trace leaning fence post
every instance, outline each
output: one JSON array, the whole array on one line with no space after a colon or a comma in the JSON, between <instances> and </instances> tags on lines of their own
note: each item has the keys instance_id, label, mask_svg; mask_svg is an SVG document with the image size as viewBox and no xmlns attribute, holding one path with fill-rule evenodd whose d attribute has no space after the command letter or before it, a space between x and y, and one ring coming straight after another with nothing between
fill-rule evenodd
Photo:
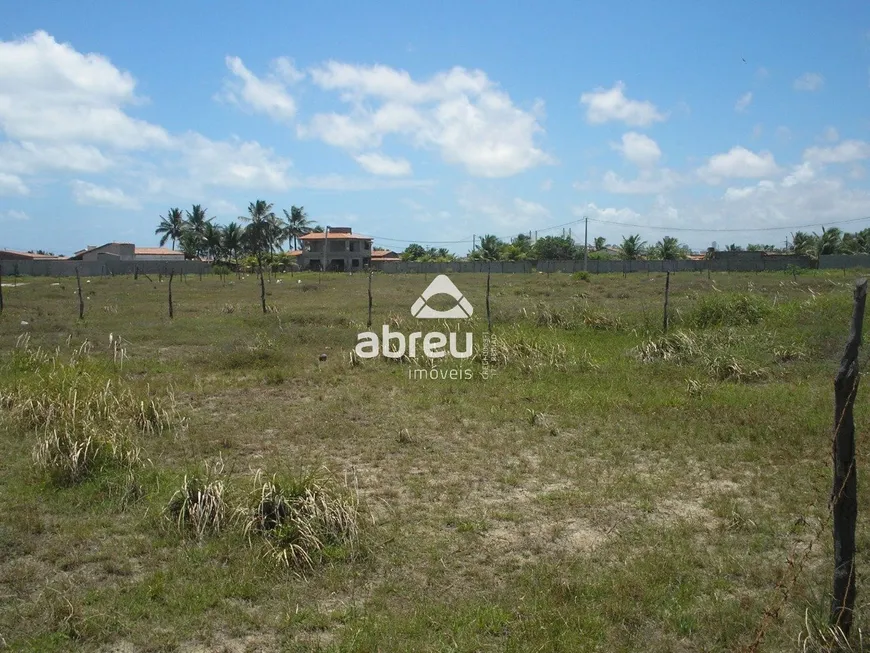
<instances>
[{"instance_id":1,"label":"leaning fence post","mask_svg":"<svg viewBox=\"0 0 870 653\"><path fill-rule=\"evenodd\" d=\"M862 328L866 301L867 279L858 279L855 286L853 310L850 335L834 382L835 392L835 414L833 444L833 482L831 500L835 563L833 579L833 595L830 618L831 624L841 630L847 638L852 624L856 589L854 556L855 552L855 533L857 513L857 473L855 455L855 434L853 409L860 378L859 373L858 353L862 338Z\"/></svg>"},{"instance_id":2,"label":"leaning fence post","mask_svg":"<svg viewBox=\"0 0 870 653\"><path fill-rule=\"evenodd\" d=\"M664 300L663 323L663 331L666 335L668 328L669 317L668 315L669 293L670 270L666 274L666 279Z\"/></svg>"},{"instance_id":3,"label":"leaning fence post","mask_svg":"<svg viewBox=\"0 0 870 653\"><path fill-rule=\"evenodd\" d=\"M84 304L80 280L79 269L77 265L75 269L76 273L76 277L78 293L79 303L79 319L83 319L84 313Z\"/></svg>"},{"instance_id":4,"label":"leaning fence post","mask_svg":"<svg viewBox=\"0 0 870 653\"><path fill-rule=\"evenodd\" d=\"M261 292L260 294L262 311L265 315L267 313L267 309L265 295L265 286L263 274L262 263L260 263L259 270L259 274L260 288Z\"/></svg>"},{"instance_id":5,"label":"leaning fence post","mask_svg":"<svg viewBox=\"0 0 870 653\"><path fill-rule=\"evenodd\" d=\"M172 282L174 275L174 269L170 271L168 286L168 298L169 316L172 320L174 316L173 306L172 289Z\"/></svg>"},{"instance_id":6,"label":"leaning fence post","mask_svg":"<svg viewBox=\"0 0 870 653\"><path fill-rule=\"evenodd\" d=\"M492 331L492 327L490 307L490 290L491 268L491 260L488 264L487 276L486 297L486 310L487 316L488 332L491 333Z\"/></svg>"},{"instance_id":7,"label":"leaning fence post","mask_svg":"<svg viewBox=\"0 0 870 653\"><path fill-rule=\"evenodd\" d=\"M370 268L368 278L368 312L367 327L370 328L372 324L372 281L373 272Z\"/></svg>"}]
</instances>

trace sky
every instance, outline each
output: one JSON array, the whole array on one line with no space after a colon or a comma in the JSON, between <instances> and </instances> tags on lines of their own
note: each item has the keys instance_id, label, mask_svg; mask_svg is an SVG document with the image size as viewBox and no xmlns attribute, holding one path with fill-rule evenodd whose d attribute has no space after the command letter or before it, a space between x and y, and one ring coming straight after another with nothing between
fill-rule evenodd
<instances>
[{"instance_id":1,"label":"sky","mask_svg":"<svg viewBox=\"0 0 870 653\"><path fill-rule=\"evenodd\" d=\"M734 243L784 244L794 230L821 231L822 226L858 230L870 225L870 5L856 1L763 3L740 0L725 3L551 0L547 2L253 2L158 0L147 2L0 2L0 248L66 253L114 240L156 246L155 227L170 208L202 204L219 224L238 219L257 198L273 203L276 212L302 205L313 222L374 236L376 245L401 251L410 241L465 254L474 236L561 235L563 228L581 243L588 217L589 240L602 235L612 244L636 232L651 244L670 234L695 249Z\"/></svg>"}]
</instances>

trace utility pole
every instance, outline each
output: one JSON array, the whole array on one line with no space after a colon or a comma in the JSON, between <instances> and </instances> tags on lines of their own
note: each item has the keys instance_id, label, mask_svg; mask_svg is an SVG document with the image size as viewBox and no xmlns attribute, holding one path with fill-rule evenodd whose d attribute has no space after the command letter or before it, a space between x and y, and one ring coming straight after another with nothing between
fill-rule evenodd
<instances>
[{"instance_id":1,"label":"utility pole","mask_svg":"<svg viewBox=\"0 0 870 653\"><path fill-rule=\"evenodd\" d=\"M588 272L588 217L584 216L584 221L585 225L584 232L584 271Z\"/></svg>"},{"instance_id":2,"label":"utility pole","mask_svg":"<svg viewBox=\"0 0 870 653\"><path fill-rule=\"evenodd\" d=\"M476 249L476 234L473 234L472 250L472 254Z\"/></svg>"},{"instance_id":3,"label":"utility pole","mask_svg":"<svg viewBox=\"0 0 870 653\"><path fill-rule=\"evenodd\" d=\"M327 225L324 232L324 243L322 256L321 275L322 279L322 273L326 270L327 258L328 236L330 227Z\"/></svg>"}]
</instances>

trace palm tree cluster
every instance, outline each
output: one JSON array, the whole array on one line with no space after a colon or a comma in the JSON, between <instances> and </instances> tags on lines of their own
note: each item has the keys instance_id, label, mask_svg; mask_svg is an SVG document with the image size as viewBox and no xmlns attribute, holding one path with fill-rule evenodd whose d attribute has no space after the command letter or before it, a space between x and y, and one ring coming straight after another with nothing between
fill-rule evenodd
<instances>
[{"instance_id":1,"label":"palm tree cluster","mask_svg":"<svg viewBox=\"0 0 870 653\"><path fill-rule=\"evenodd\" d=\"M247 214L222 226L207 216L207 210L200 205L193 205L190 211L183 211L179 208L170 208L165 217L161 216L155 234L161 235L160 245L164 246L170 240L174 251L177 243L186 258L208 258L215 261L238 262L242 256L254 256L260 265L267 260L272 260L276 251L282 251L285 240L290 249L299 248L301 237L313 231L323 230L319 227L312 228L304 207L292 206L289 212L284 208L284 218L275 215L272 204L259 199L249 204Z\"/></svg>"},{"instance_id":2,"label":"palm tree cluster","mask_svg":"<svg viewBox=\"0 0 870 653\"><path fill-rule=\"evenodd\" d=\"M815 233L810 234L802 231L795 232L792 237L792 249L794 253L806 255L816 260L820 255L841 254L870 254L870 228L852 233L844 232L836 227L827 229L823 227L821 234Z\"/></svg>"},{"instance_id":3,"label":"palm tree cluster","mask_svg":"<svg viewBox=\"0 0 870 653\"><path fill-rule=\"evenodd\" d=\"M582 259L584 255L584 245L575 243L570 235L541 237L533 242L529 235L521 233L507 242L489 233L481 237L479 243L468 255L469 260L517 261L524 260L561 260ZM624 237L622 244L617 248L608 247L604 237L595 237L588 253L590 258L620 258L630 260L645 258L673 260L686 258L690 252L688 246L680 243L677 238L667 236L651 247L637 235ZM419 245L410 245L403 254L404 260L433 260L425 257L426 250Z\"/></svg>"},{"instance_id":4,"label":"palm tree cluster","mask_svg":"<svg viewBox=\"0 0 870 653\"><path fill-rule=\"evenodd\" d=\"M437 262L449 262L455 260L456 257L446 248L425 248L421 245L412 242L402 253L400 257L404 261Z\"/></svg>"}]
</instances>

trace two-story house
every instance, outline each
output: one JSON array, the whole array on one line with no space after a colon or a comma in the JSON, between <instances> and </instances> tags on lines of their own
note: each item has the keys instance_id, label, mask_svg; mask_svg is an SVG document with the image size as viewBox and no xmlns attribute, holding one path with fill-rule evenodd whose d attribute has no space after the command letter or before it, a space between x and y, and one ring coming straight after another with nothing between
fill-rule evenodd
<instances>
[{"instance_id":1,"label":"two-story house","mask_svg":"<svg viewBox=\"0 0 870 653\"><path fill-rule=\"evenodd\" d=\"M348 227L330 227L328 233L310 233L300 238L303 248L302 253L299 257L300 268L304 270L320 270L325 263L325 270L336 271L359 271L371 264L372 248L372 237L352 233L352 229Z\"/></svg>"}]
</instances>

